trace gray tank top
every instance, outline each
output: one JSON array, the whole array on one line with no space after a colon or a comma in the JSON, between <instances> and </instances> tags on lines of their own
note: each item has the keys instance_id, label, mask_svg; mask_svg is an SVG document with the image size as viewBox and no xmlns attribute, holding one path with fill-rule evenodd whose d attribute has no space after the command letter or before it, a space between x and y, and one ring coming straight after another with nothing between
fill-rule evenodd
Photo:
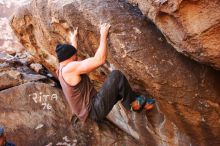
<instances>
[{"instance_id":1,"label":"gray tank top","mask_svg":"<svg viewBox=\"0 0 220 146\"><path fill-rule=\"evenodd\" d=\"M67 101L71 109L72 113L76 115L82 122L85 122L91 108L91 104L92 98L97 92L91 82L88 76L89 75L83 74L79 76L81 76L81 80L77 85L73 86L69 85L64 79L61 72L63 68L59 68L58 73L58 78L60 82L61 86Z\"/></svg>"}]
</instances>

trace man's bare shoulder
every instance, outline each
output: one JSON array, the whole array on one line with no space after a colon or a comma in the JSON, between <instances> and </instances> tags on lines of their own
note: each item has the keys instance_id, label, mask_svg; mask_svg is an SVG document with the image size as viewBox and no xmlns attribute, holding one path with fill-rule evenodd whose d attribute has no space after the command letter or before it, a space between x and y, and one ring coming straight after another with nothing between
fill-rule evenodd
<instances>
[{"instance_id":1,"label":"man's bare shoulder","mask_svg":"<svg viewBox=\"0 0 220 146\"><path fill-rule=\"evenodd\" d=\"M64 79L69 85L73 86L79 83L81 79L80 74L78 74L78 72L76 70L79 61L74 61L69 63L63 68L62 73Z\"/></svg>"},{"instance_id":2,"label":"man's bare shoulder","mask_svg":"<svg viewBox=\"0 0 220 146\"><path fill-rule=\"evenodd\" d=\"M69 63L64 67L63 68L62 72L65 73L69 73L74 74L75 73L77 68L79 65L79 61L73 61Z\"/></svg>"}]
</instances>

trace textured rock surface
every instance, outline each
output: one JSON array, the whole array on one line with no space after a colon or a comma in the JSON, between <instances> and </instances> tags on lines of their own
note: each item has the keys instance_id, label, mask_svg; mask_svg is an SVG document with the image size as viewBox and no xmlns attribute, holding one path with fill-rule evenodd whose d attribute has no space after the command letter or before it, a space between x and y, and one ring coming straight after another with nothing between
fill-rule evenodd
<instances>
[{"instance_id":1,"label":"textured rock surface","mask_svg":"<svg viewBox=\"0 0 220 146\"><path fill-rule=\"evenodd\" d=\"M28 3L31 0L15 0L17 1L11 0L0 0L0 10L1 8L0 17L0 51L4 51L9 53L12 54L13 54L22 50L23 48L23 47L18 41L14 35L13 32L10 27L9 22L9 18L18 7Z\"/></svg>"},{"instance_id":2,"label":"textured rock surface","mask_svg":"<svg viewBox=\"0 0 220 146\"><path fill-rule=\"evenodd\" d=\"M174 48L167 43L162 35L153 24L145 20L139 11L124 1L110 0L71 1L35 0L29 5L20 9L14 16L11 22L12 27L23 45L46 67L52 72L56 71L57 65L54 49L58 42L68 42L68 31L72 28L78 26L79 30L80 44L79 48L81 57L93 56L99 43L99 24L102 22L109 22L112 26L109 37L109 59L105 66L98 73L107 73L108 69L117 68L123 71L127 76L131 82L135 90L144 93L148 93L157 99L157 107L151 113L127 113L120 104L116 106L108 118L121 128L146 145L214 145L219 143L220 135L220 117L219 113L220 93L220 73L206 66L197 63L177 53ZM102 82L101 78L92 75L93 79L97 79Z\"/></svg>"},{"instance_id":3,"label":"textured rock surface","mask_svg":"<svg viewBox=\"0 0 220 146\"><path fill-rule=\"evenodd\" d=\"M128 0L133 4L138 6L144 15L151 19L153 21L166 37L169 43L176 48L177 51L182 53L200 62L208 64L215 68L220 69L220 11L220 0L214 0L210 1L206 0L148 0Z\"/></svg>"},{"instance_id":4,"label":"textured rock surface","mask_svg":"<svg viewBox=\"0 0 220 146\"><path fill-rule=\"evenodd\" d=\"M57 145L77 145L81 146L98 145L102 145L104 144L109 145L114 144L118 146L124 145L133 146L139 145L136 141L121 131L110 124L107 123L99 125L90 121L84 126L79 124L71 127L71 113L69 109L66 102L64 102L64 96L60 90L47 84L41 83L27 83L1 91L0 92L0 103L5 103L0 105L0 125L5 127L8 138L14 142L18 146L25 146L30 145L34 146Z\"/></svg>"},{"instance_id":5,"label":"textured rock surface","mask_svg":"<svg viewBox=\"0 0 220 146\"><path fill-rule=\"evenodd\" d=\"M37 81L46 79L46 77L35 73L21 62L18 58L5 53L0 53L0 90L6 89L11 87L19 85L25 83L33 81Z\"/></svg>"}]
</instances>

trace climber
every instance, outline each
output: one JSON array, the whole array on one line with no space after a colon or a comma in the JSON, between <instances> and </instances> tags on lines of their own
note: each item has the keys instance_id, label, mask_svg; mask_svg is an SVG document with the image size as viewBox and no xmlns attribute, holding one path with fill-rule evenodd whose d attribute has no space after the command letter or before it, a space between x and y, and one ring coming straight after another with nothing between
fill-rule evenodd
<instances>
[{"instance_id":1,"label":"climber","mask_svg":"<svg viewBox=\"0 0 220 146\"><path fill-rule=\"evenodd\" d=\"M6 136L4 132L4 128L2 127L0 127L0 146L14 146L16 145L12 143L7 141Z\"/></svg>"},{"instance_id":2,"label":"climber","mask_svg":"<svg viewBox=\"0 0 220 146\"><path fill-rule=\"evenodd\" d=\"M68 44L58 44L56 48L57 57L59 62L59 67L57 71L57 75L61 85L63 91L69 105L72 111L81 121L85 122L88 116L91 120L100 121L104 119L118 101L121 100L124 107L128 110L135 111L139 111L144 108L148 110L152 109L154 101L152 98L148 98L142 95L137 95L132 90L126 78L122 72L117 70L112 71L107 78L104 83L99 92L96 91L91 82L87 74L95 70L99 67L105 63L107 56L107 40L108 32L110 28L110 24L101 24L100 33L100 43L98 48L94 56L81 61L78 60L77 56L78 50L77 52L78 44L77 45L78 37L78 27L72 32L70 32L70 40L72 45Z\"/></svg>"}]
</instances>

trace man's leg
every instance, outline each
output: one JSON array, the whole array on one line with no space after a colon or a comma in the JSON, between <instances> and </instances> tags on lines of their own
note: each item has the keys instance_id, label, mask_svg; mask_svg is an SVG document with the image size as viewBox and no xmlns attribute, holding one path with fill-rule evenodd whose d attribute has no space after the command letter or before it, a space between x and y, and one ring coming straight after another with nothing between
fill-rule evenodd
<instances>
[{"instance_id":1,"label":"man's leg","mask_svg":"<svg viewBox=\"0 0 220 146\"><path fill-rule=\"evenodd\" d=\"M93 98L92 105L89 117L94 120L98 121L104 119L112 109L113 107L117 102L118 101L122 99L122 103L125 108L129 110L130 110L130 103L135 100L135 97L136 95L132 90L126 78L123 74L123 73L117 70L113 70L105 81L102 87L98 93Z\"/></svg>"}]
</instances>

